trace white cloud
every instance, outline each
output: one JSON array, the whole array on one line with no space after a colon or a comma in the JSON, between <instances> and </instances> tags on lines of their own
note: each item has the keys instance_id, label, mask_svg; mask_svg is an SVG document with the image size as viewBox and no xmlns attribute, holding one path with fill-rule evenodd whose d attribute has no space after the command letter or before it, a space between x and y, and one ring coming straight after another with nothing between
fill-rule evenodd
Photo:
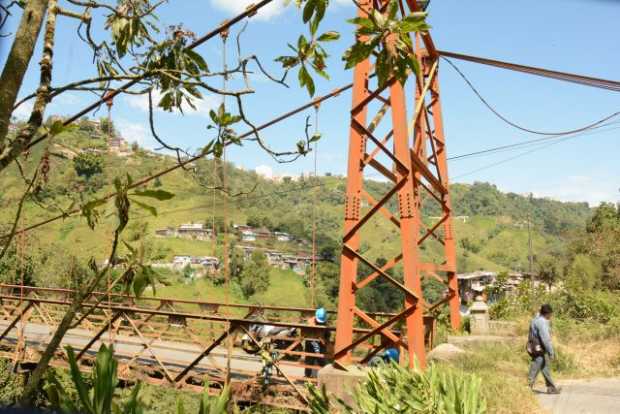
<instances>
[{"instance_id":1,"label":"white cloud","mask_svg":"<svg viewBox=\"0 0 620 414\"><path fill-rule=\"evenodd\" d=\"M115 124L119 131L121 135L126 141L131 142L137 142L140 146L153 149L155 142L150 133L144 125L139 123L134 123L124 119L116 119Z\"/></svg>"},{"instance_id":2,"label":"white cloud","mask_svg":"<svg viewBox=\"0 0 620 414\"><path fill-rule=\"evenodd\" d=\"M220 103L218 97L211 95L203 95L203 99L200 100L196 99L192 100L196 108L195 110L185 103L181 106L185 115L194 115L204 117L208 117L209 111L217 107ZM148 95L144 94L145 95L125 95L123 98L128 105L133 108L138 109L144 112L148 112ZM157 106L161 98L161 94L156 91L153 94L153 103L155 111L164 112L162 109Z\"/></svg>"},{"instance_id":3,"label":"white cloud","mask_svg":"<svg viewBox=\"0 0 620 414\"><path fill-rule=\"evenodd\" d=\"M586 202L591 206L598 206L602 201L613 202L618 201L618 190L620 183L609 180L601 180L588 176L569 176L560 184L547 186L533 190L533 194L538 197L547 197L561 201Z\"/></svg>"},{"instance_id":4,"label":"white cloud","mask_svg":"<svg viewBox=\"0 0 620 414\"><path fill-rule=\"evenodd\" d=\"M82 101L81 97L76 95L77 94L70 93L66 93L66 92L59 95L52 101L54 104L63 105L75 105L81 103Z\"/></svg>"},{"instance_id":5,"label":"white cloud","mask_svg":"<svg viewBox=\"0 0 620 414\"><path fill-rule=\"evenodd\" d=\"M211 4L215 7L232 15L237 15L243 12L251 4L257 3L257 0L211 0ZM260 20L268 20L283 13L286 8L284 0L276 0L265 6L260 9L255 17Z\"/></svg>"},{"instance_id":6,"label":"white cloud","mask_svg":"<svg viewBox=\"0 0 620 414\"><path fill-rule=\"evenodd\" d=\"M23 121L28 119L29 118L33 108L33 104L34 100L28 100L19 106L13 111L11 115L19 120Z\"/></svg>"},{"instance_id":7,"label":"white cloud","mask_svg":"<svg viewBox=\"0 0 620 414\"><path fill-rule=\"evenodd\" d=\"M269 179L273 179L274 175L273 169L269 166L265 165L260 165L255 168L255 172L260 176Z\"/></svg>"}]
</instances>

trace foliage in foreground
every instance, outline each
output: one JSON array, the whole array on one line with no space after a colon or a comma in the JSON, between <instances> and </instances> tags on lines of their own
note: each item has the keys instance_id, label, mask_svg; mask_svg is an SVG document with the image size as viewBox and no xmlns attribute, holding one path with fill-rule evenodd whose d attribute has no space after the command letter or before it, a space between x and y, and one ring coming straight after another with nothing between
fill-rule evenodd
<instances>
[{"instance_id":1,"label":"foliage in foreground","mask_svg":"<svg viewBox=\"0 0 620 414\"><path fill-rule=\"evenodd\" d=\"M140 396L141 383L137 383L132 389L127 398L120 398L117 387L118 383L117 372L118 363L114 358L113 347L102 344L97 354L94 368L90 378L85 378L80 371L74 351L71 347L66 347L70 368L71 380L77 394L77 399L72 397L72 391L57 378L52 370L48 376L44 389L53 408L59 412L66 414L82 413L87 414L143 414L147 408ZM198 414L226 414L230 400L230 389L225 387L217 398L213 398L208 393L208 386L207 385L200 401ZM185 404L181 398L177 397L176 404L176 414L186 414Z\"/></svg>"},{"instance_id":2,"label":"foliage in foreground","mask_svg":"<svg viewBox=\"0 0 620 414\"><path fill-rule=\"evenodd\" d=\"M481 379L474 375L464 374L446 366L440 365L431 365L427 370L409 369L393 363L370 371L367 379L354 393L355 408L348 406L339 400L334 404L324 389L320 390L310 384L309 389L311 402L310 406L313 414L327 414L338 405L344 413L352 414L370 413L381 414L412 413L429 414L482 414L486 412L487 403L481 392Z\"/></svg>"},{"instance_id":3,"label":"foliage in foreground","mask_svg":"<svg viewBox=\"0 0 620 414\"><path fill-rule=\"evenodd\" d=\"M69 414L78 412L88 414L101 414L116 413L137 414L142 413L142 405L138 399L138 394L140 390L140 382L133 388L130 398L121 404L115 401L115 393L118 382L117 373L117 363L113 355L113 348L102 344L97 354L94 368L89 382L80 372L74 351L71 347L67 347L67 354L70 366L71 379L77 391L78 399L77 403L72 400L65 389L53 374L49 375L44 388L53 407L63 413ZM87 386L88 382L92 383L92 387Z\"/></svg>"}]
</instances>

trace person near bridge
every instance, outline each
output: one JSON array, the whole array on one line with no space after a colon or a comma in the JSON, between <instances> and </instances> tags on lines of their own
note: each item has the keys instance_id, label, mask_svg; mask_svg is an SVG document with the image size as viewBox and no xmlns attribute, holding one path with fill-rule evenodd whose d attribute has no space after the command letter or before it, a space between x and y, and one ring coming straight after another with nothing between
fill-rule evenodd
<instances>
[{"instance_id":1,"label":"person near bridge","mask_svg":"<svg viewBox=\"0 0 620 414\"><path fill-rule=\"evenodd\" d=\"M550 365L550 361L555 358L555 354L551 339L551 333L550 322L552 315L552 309L550 305L546 304L541 306L539 314L531 321L529 330L527 346L527 351L531 358L528 379L529 387L533 389L538 374L542 371L548 394L559 394L560 390L555 384L551 376Z\"/></svg>"},{"instance_id":2,"label":"person near bridge","mask_svg":"<svg viewBox=\"0 0 620 414\"><path fill-rule=\"evenodd\" d=\"M329 338L326 330L323 341L319 338L313 339L307 339L305 342L304 351L308 354L326 354L326 344ZM309 320L307 324L314 326L324 326L327 321L327 311L323 308L318 308L315 312L314 317ZM325 358L310 355L306 355L304 359L306 366L325 366ZM316 378L318 375L318 369L306 367L305 370L305 376L309 378Z\"/></svg>"}]
</instances>

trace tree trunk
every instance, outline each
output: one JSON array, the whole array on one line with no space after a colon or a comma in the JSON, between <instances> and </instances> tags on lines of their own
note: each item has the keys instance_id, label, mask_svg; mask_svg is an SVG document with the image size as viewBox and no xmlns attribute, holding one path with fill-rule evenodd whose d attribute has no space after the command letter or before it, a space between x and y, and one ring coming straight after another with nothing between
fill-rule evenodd
<instances>
[{"instance_id":1,"label":"tree trunk","mask_svg":"<svg viewBox=\"0 0 620 414\"><path fill-rule=\"evenodd\" d=\"M40 388L41 382L48 368L49 364L65 335L71 327L74 319L84 302L92 293L103 278L110 270L111 264L116 256L117 249L120 235L120 231L117 229L114 234L111 251L106 267L95 275L91 281L81 289L78 290L72 303L57 328L52 338L46 347L37 365L31 374L26 385L19 403L20 407L31 407L35 401ZM92 312L93 308L85 313Z\"/></svg>"},{"instance_id":2,"label":"tree trunk","mask_svg":"<svg viewBox=\"0 0 620 414\"><path fill-rule=\"evenodd\" d=\"M50 98L50 90L52 78L53 54L55 40L56 22L58 11L57 4L59 0L48 0L48 4L49 10L46 22L44 37L44 43L42 57L40 63L40 82L36 94L36 99L27 126L20 130L16 138L4 152L0 153L0 171L4 170L10 164L25 150L35 134L42 124L44 113Z\"/></svg>"},{"instance_id":3,"label":"tree trunk","mask_svg":"<svg viewBox=\"0 0 620 414\"><path fill-rule=\"evenodd\" d=\"M30 0L27 3L22 15L18 29L15 38L0 79L0 153L2 153L5 145L10 119L22 82L31 60L47 9L49 0Z\"/></svg>"},{"instance_id":4,"label":"tree trunk","mask_svg":"<svg viewBox=\"0 0 620 414\"><path fill-rule=\"evenodd\" d=\"M57 328L50 342L47 346L36 367L29 377L23 393L19 402L20 407L31 407L33 404L39 391L39 386L46 372L50 362L53 357L56 350L60 344L65 334L69 330L77 312L81 306L84 299L83 297L78 297L73 302Z\"/></svg>"}]
</instances>

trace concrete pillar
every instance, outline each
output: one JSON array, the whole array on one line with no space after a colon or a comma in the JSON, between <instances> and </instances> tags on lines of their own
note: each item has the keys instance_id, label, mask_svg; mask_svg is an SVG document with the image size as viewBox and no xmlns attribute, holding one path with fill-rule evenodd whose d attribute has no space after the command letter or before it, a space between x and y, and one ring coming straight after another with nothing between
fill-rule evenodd
<instances>
[{"instance_id":1,"label":"concrete pillar","mask_svg":"<svg viewBox=\"0 0 620 414\"><path fill-rule=\"evenodd\" d=\"M478 295L475 299L474 303L470 308L470 326L471 334L476 335L489 335L489 310L488 306L484 301L482 295Z\"/></svg>"},{"instance_id":2,"label":"concrete pillar","mask_svg":"<svg viewBox=\"0 0 620 414\"><path fill-rule=\"evenodd\" d=\"M353 393L357 386L367 378L368 368L355 366L350 366L347 371L338 369L329 364L318 371L318 378L319 388L325 386L327 393L343 400L348 405L354 407Z\"/></svg>"}]
</instances>

